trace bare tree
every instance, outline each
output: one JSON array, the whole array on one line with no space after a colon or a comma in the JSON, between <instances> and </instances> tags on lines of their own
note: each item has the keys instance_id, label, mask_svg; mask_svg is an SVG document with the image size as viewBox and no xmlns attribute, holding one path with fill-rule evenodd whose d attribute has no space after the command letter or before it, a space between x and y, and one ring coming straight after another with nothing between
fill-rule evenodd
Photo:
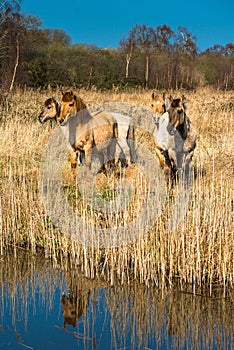
<instances>
[{"instance_id":1,"label":"bare tree","mask_svg":"<svg viewBox=\"0 0 234 350\"><path fill-rule=\"evenodd\" d=\"M232 43L228 43L227 45L226 43L225 50L225 55L234 57L234 44Z\"/></svg>"},{"instance_id":2,"label":"bare tree","mask_svg":"<svg viewBox=\"0 0 234 350\"><path fill-rule=\"evenodd\" d=\"M194 57L196 56L198 51L196 43L196 37L191 34L188 30L187 28L179 26L178 29L178 33L177 35L175 47L178 52L185 54L189 56Z\"/></svg>"},{"instance_id":3,"label":"bare tree","mask_svg":"<svg viewBox=\"0 0 234 350\"><path fill-rule=\"evenodd\" d=\"M132 56L135 45L134 39L131 33L127 39L122 39L119 44L119 49L124 53L126 61L125 76L126 80L129 76L129 66Z\"/></svg>"},{"instance_id":4,"label":"bare tree","mask_svg":"<svg viewBox=\"0 0 234 350\"><path fill-rule=\"evenodd\" d=\"M20 9L20 1L5 1L1 7L0 18L0 38L4 35L4 41L5 45L3 48L3 52L0 63L2 90L11 92L13 88L15 81L16 76L19 63L20 52L20 48L25 34L28 29L35 28L42 23L36 18L32 16L25 17L19 13Z\"/></svg>"},{"instance_id":5,"label":"bare tree","mask_svg":"<svg viewBox=\"0 0 234 350\"><path fill-rule=\"evenodd\" d=\"M144 54L145 56L145 87L148 87L149 73L149 61L150 51L153 45L155 38L155 34L154 30L150 27L148 27L145 25L138 25L138 24L131 30L130 34L133 39L134 42Z\"/></svg>"},{"instance_id":6,"label":"bare tree","mask_svg":"<svg viewBox=\"0 0 234 350\"><path fill-rule=\"evenodd\" d=\"M157 27L155 31L155 42L156 48L163 52L168 51L170 51L172 47L171 40L175 38L175 34L171 28L165 24L164 25L158 26Z\"/></svg>"},{"instance_id":7,"label":"bare tree","mask_svg":"<svg viewBox=\"0 0 234 350\"><path fill-rule=\"evenodd\" d=\"M0 43L1 59L6 62L0 62L4 66L0 67L3 69L8 66L9 62L9 56L12 60L15 56L15 61L12 76L11 82L8 90L11 91L13 87L14 82L19 60L19 46L18 33L16 24L19 20L20 15L18 13L20 9L20 1L12 0L5 0L0 7ZM15 45L15 54L12 54L12 45ZM4 40L4 45L2 44ZM15 37L15 40L12 38ZM8 60L8 65L7 63Z\"/></svg>"}]
</instances>

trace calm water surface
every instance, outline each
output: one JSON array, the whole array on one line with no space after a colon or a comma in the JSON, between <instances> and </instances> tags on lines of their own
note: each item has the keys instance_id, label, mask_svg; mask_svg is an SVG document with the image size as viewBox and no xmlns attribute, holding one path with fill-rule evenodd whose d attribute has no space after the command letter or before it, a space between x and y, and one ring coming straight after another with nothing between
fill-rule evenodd
<instances>
[{"instance_id":1,"label":"calm water surface","mask_svg":"<svg viewBox=\"0 0 234 350\"><path fill-rule=\"evenodd\" d=\"M23 250L14 255L9 253L0 258L0 349L40 349L44 350L85 349L134 349L234 349L234 317L233 292L225 299L219 296L210 297L196 296L176 290L163 292L154 288L147 288L134 282L127 286L110 286L103 280L89 280L80 273L57 265L56 267L39 255L33 257Z\"/></svg>"}]
</instances>

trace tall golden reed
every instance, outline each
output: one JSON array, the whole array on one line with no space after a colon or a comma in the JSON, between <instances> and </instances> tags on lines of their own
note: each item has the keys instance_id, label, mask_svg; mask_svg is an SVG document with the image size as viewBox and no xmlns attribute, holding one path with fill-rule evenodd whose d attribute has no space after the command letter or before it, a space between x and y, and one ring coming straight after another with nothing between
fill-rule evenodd
<instances>
[{"instance_id":1,"label":"tall golden reed","mask_svg":"<svg viewBox=\"0 0 234 350\"><path fill-rule=\"evenodd\" d=\"M197 131L198 137L193 163L194 167L194 181L192 195L186 217L174 231L168 234L168 220L171 214L171 204L174 195L169 192L163 213L153 228L141 239L126 246L106 249L84 246L80 246L75 242L69 240L56 229L44 209L38 190L38 178L41 156L48 139L56 126L40 125L37 121L37 116L45 99L53 95L61 98L60 91L17 90L9 99L8 109L1 109L0 126L0 243L1 254L8 246L25 248L35 252L38 247L43 247L46 257L52 257L56 262L66 255L89 277L103 277L112 284L117 280L122 283L137 279L140 283L156 285L160 287L179 283L182 287L186 284L193 292L208 287L211 293L214 284L221 285L225 294L225 288L234 284L233 182L234 162L233 150L234 138L234 99L233 92L216 91L203 88L195 92L184 92L189 100L188 114ZM107 101L118 101L134 103L150 108L151 91L137 89L127 92L112 91L108 92L85 91L81 90L79 93L89 106ZM64 187L76 207L80 200L79 193L69 185L69 180L65 174ZM114 195L109 182L105 186L105 195ZM183 91L173 91L173 96L180 96ZM89 212L85 210L84 214L91 217Z\"/></svg>"}]
</instances>

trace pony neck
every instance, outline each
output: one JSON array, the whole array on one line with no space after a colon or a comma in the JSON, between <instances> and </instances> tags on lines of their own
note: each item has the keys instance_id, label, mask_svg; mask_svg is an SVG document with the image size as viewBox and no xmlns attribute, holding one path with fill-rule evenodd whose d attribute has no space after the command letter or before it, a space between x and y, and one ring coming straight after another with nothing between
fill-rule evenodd
<instances>
[{"instance_id":1,"label":"pony neck","mask_svg":"<svg viewBox=\"0 0 234 350\"><path fill-rule=\"evenodd\" d=\"M55 104L56 108L57 118L59 117L60 113L61 105L60 107L60 103L56 98L55 100Z\"/></svg>"},{"instance_id":2,"label":"pony neck","mask_svg":"<svg viewBox=\"0 0 234 350\"><path fill-rule=\"evenodd\" d=\"M189 120L185 114L185 117L183 123L178 126L177 129L178 132L184 141L187 138L189 130Z\"/></svg>"}]
</instances>

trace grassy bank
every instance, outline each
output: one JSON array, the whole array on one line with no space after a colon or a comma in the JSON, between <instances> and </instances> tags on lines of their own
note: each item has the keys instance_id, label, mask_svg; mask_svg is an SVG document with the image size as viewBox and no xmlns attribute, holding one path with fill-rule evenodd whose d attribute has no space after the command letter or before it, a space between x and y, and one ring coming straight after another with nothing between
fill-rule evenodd
<instances>
[{"instance_id":1,"label":"grassy bank","mask_svg":"<svg viewBox=\"0 0 234 350\"><path fill-rule=\"evenodd\" d=\"M197 145L193 161L195 178L192 190L192 195L186 217L174 231L168 234L168 223L171 213L172 194L168 193L164 211L153 228L140 239L126 246L106 249L82 246L70 240L56 229L45 211L38 189L38 181L41 156L45 146L56 126L40 125L37 121L37 116L45 99L53 94L60 99L61 92L16 91L9 99L8 104L1 109L0 130L1 134L0 143L1 150L0 163L0 248L1 252L9 246L26 248L35 252L38 246L44 248L46 257L53 257L55 261L67 255L73 264L79 267L88 277L101 276L113 284L117 278L122 282L129 281L133 278L145 284L155 284L161 286L177 282L198 288L207 286L211 289L217 283L225 288L234 284L233 192L234 164L233 150L234 132L234 99L233 92L222 92L202 89L196 92L185 93L189 101L188 114L196 129L198 136ZM80 95L90 106L108 101L130 102L150 108L151 92L135 90L130 93L84 91L80 91ZM107 177L103 191L113 196L111 181ZM74 195L74 189L71 195L69 184L64 184L68 196ZM141 186L136 185L137 189L145 187L142 179L138 176ZM135 215L141 204L138 193L139 205L134 207ZM174 92L174 96L179 96L181 92Z\"/></svg>"}]
</instances>

